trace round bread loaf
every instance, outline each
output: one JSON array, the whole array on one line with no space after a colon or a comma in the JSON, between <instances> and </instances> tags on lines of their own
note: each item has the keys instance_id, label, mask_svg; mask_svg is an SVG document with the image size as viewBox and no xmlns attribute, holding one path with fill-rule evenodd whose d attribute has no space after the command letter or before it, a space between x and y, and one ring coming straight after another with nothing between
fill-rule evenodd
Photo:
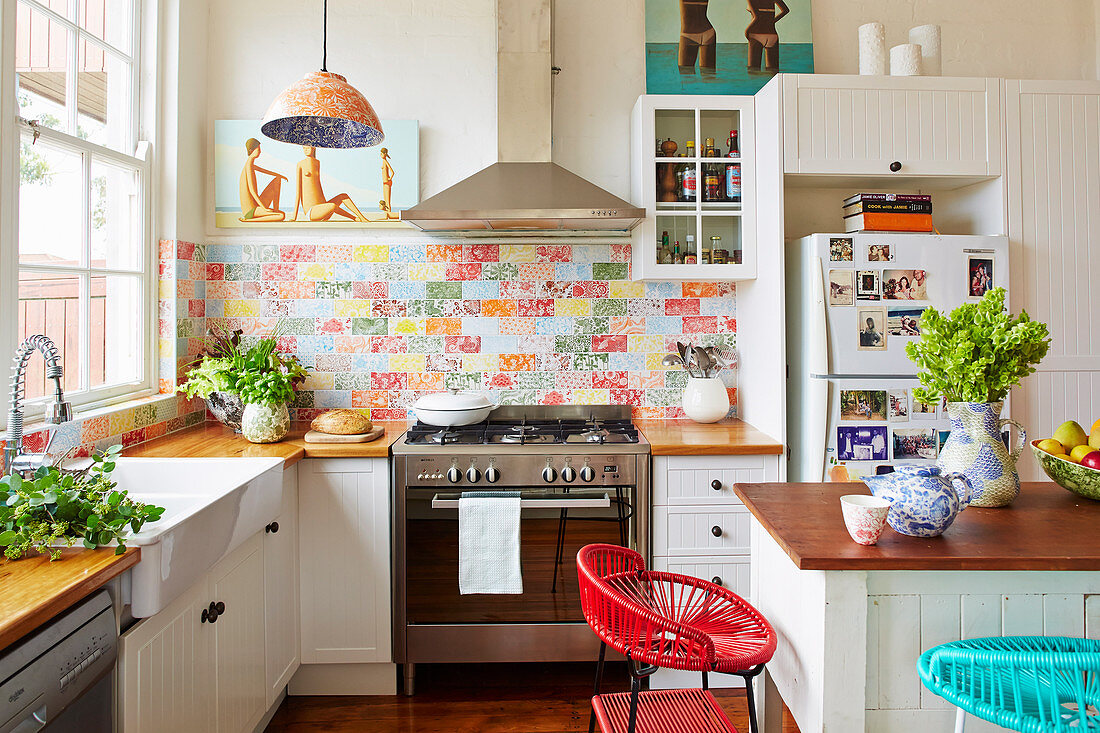
<instances>
[{"instance_id":1,"label":"round bread loaf","mask_svg":"<svg viewBox=\"0 0 1100 733\"><path fill-rule=\"evenodd\" d=\"M354 435L368 433L372 428L372 422L365 414L357 410L349 409L334 409L317 416L311 423L311 428L319 432L336 435Z\"/></svg>"}]
</instances>

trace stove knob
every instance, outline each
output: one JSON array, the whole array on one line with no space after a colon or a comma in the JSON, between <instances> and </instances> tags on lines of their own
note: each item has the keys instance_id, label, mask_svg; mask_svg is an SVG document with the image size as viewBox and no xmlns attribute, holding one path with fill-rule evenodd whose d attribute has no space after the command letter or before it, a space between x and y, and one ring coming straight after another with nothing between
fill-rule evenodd
<instances>
[{"instance_id":1,"label":"stove knob","mask_svg":"<svg viewBox=\"0 0 1100 733\"><path fill-rule=\"evenodd\" d=\"M492 483L496 483L500 477L500 473L498 469L494 466L490 465L486 470L485 474L485 478L487 482Z\"/></svg>"},{"instance_id":2,"label":"stove knob","mask_svg":"<svg viewBox=\"0 0 1100 733\"><path fill-rule=\"evenodd\" d=\"M449 482L453 483L457 483L461 480L462 476L460 469L456 466L452 466L447 472L446 476Z\"/></svg>"},{"instance_id":3,"label":"stove knob","mask_svg":"<svg viewBox=\"0 0 1100 733\"><path fill-rule=\"evenodd\" d=\"M542 470L542 477L545 482L550 483L554 481L557 476L555 469L552 466L548 465Z\"/></svg>"},{"instance_id":4,"label":"stove knob","mask_svg":"<svg viewBox=\"0 0 1100 733\"><path fill-rule=\"evenodd\" d=\"M571 466L567 465L562 469L561 473L561 477L563 481L568 482L573 482L576 478L577 473L575 469Z\"/></svg>"},{"instance_id":5,"label":"stove knob","mask_svg":"<svg viewBox=\"0 0 1100 733\"><path fill-rule=\"evenodd\" d=\"M481 477L480 471L476 467L472 466L468 468L466 474L467 480L472 483L478 482Z\"/></svg>"},{"instance_id":6,"label":"stove knob","mask_svg":"<svg viewBox=\"0 0 1100 733\"><path fill-rule=\"evenodd\" d=\"M587 465L581 468L580 475L581 479L586 482L591 482L595 479L595 474L594 469L590 466Z\"/></svg>"},{"instance_id":7,"label":"stove knob","mask_svg":"<svg viewBox=\"0 0 1100 733\"><path fill-rule=\"evenodd\" d=\"M426 476L424 473L421 473L417 475L417 479L421 481L425 480Z\"/></svg>"}]
</instances>

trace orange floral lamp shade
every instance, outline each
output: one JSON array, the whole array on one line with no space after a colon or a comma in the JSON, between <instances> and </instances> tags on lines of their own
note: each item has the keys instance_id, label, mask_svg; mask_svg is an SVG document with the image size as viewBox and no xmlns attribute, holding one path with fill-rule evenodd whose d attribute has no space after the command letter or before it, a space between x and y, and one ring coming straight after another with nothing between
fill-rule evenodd
<instances>
[{"instance_id":1,"label":"orange floral lamp shade","mask_svg":"<svg viewBox=\"0 0 1100 733\"><path fill-rule=\"evenodd\" d=\"M326 71L308 72L302 79L288 87L279 94L266 112L261 125L261 132L269 138L287 143L325 148L344 148L367 147L380 144L385 138L378 116L366 98L346 81L342 75Z\"/></svg>"}]
</instances>

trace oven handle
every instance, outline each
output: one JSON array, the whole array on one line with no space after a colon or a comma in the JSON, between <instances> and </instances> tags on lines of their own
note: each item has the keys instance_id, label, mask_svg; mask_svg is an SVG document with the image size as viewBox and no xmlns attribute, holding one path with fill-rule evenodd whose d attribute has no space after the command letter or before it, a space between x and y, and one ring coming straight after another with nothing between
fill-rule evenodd
<instances>
[{"instance_id":1,"label":"oven handle","mask_svg":"<svg viewBox=\"0 0 1100 733\"><path fill-rule=\"evenodd\" d=\"M550 497L538 494L526 496L521 495L520 508L564 509L577 508L608 508L611 502L608 494L604 493L598 496L592 495L558 495ZM453 494L434 494L431 504L432 509L457 509L459 505L459 495Z\"/></svg>"}]
</instances>

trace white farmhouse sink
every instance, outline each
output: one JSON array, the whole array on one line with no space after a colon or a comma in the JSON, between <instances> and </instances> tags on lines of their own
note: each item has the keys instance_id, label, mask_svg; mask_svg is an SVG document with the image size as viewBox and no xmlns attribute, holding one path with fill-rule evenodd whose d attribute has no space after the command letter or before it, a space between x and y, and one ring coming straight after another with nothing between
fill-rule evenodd
<instances>
[{"instance_id":1,"label":"white farmhouse sink","mask_svg":"<svg viewBox=\"0 0 1100 733\"><path fill-rule=\"evenodd\" d=\"M132 570L132 615L137 618L153 616L193 584L219 560L278 516L282 499L282 458L159 458L119 457L111 478L134 499L167 508L163 516L126 540L127 545L141 547L141 560Z\"/></svg>"}]
</instances>

